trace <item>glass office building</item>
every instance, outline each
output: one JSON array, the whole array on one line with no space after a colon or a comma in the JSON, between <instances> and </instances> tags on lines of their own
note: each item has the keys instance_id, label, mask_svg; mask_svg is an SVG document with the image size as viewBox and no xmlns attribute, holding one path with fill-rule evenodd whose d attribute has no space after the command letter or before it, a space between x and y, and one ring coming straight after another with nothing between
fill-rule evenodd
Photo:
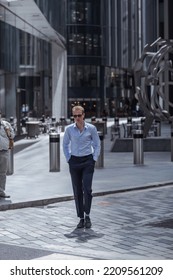
<instances>
[{"instance_id":1,"label":"glass office building","mask_svg":"<svg viewBox=\"0 0 173 280\"><path fill-rule=\"evenodd\" d=\"M155 41L158 37L169 38L173 36L171 26L171 15L172 7L171 0L57 0L0 0L0 108L7 117L13 116L19 119L22 113L31 115L39 118L43 114L58 118L62 116L71 117L71 107L78 103L85 107L87 117L95 116L100 118L106 111L109 117L125 116L124 106L127 101L131 102L134 96L133 69L134 61L139 57L144 46ZM168 84L166 90L169 94L172 85Z\"/></svg>"},{"instance_id":2,"label":"glass office building","mask_svg":"<svg viewBox=\"0 0 173 280\"><path fill-rule=\"evenodd\" d=\"M65 3L66 35L65 33L67 52L67 116L70 117L71 113L71 108L76 104L80 104L85 107L86 116L89 117L93 116L100 117L106 113L111 117L128 115L124 110L126 102L131 103L134 95L133 74L133 66L135 59L139 57L142 49L148 40L151 42L157 38L157 24L155 24L157 17L157 8L158 1L126 0L66 0ZM148 22L151 23L150 28ZM40 3L44 1L37 1Z\"/></svg>"},{"instance_id":3,"label":"glass office building","mask_svg":"<svg viewBox=\"0 0 173 280\"><path fill-rule=\"evenodd\" d=\"M67 58L64 34L65 29L64 18L62 20L62 14L64 14L63 6L60 5L60 1L38 1L43 3L40 8L44 8L44 12L39 9L37 1L29 0L19 1L1 0L0 3L0 108L8 120L12 116L17 118L19 131L20 120L23 116L27 116L35 118L39 118L44 114L51 117L53 115L57 118L66 114L67 108L66 104L67 96L67 83L66 79L67 65ZM48 14L51 15L50 24L44 16ZM53 14L54 9L59 11L59 16L57 21L57 12L55 16ZM58 29L62 33L56 32L54 28ZM51 19L53 22L51 26Z\"/></svg>"}]
</instances>

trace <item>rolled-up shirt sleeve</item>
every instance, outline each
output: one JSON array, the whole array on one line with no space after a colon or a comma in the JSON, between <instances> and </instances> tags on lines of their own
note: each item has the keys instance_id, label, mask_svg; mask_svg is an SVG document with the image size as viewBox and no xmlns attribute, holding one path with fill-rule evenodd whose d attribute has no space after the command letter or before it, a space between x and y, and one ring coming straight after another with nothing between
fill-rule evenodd
<instances>
[{"instance_id":1,"label":"rolled-up shirt sleeve","mask_svg":"<svg viewBox=\"0 0 173 280\"><path fill-rule=\"evenodd\" d=\"M100 144L100 140L96 127L93 126L92 133L92 140L93 154L93 158L96 162L97 161L100 154L100 150L101 148Z\"/></svg>"},{"instance_id":2,"label":"rolled-up shirt sleeve","mask_svg":"<svg viewBox=\"0 0 173 280\"><path fill-rule=\"evenodd\" d=\"M70 149L70 136L68 130L68 128L66 128L63 139L63 151L67 162L68 162L71 156Z\"/></svg>"}]
</instances>

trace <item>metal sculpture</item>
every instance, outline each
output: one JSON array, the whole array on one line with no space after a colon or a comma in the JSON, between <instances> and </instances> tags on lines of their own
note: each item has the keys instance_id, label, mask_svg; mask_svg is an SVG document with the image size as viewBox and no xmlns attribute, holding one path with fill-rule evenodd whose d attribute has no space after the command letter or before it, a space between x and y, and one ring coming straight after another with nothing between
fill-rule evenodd
<instances>
[{"instance_id":1,"label":"metal sculpture","mask_svg":"<svg viewBox=\"0 0 173 280\"><path fill-rule=\"evenodd\" d=\"M135 96L139 103L140 107L143 112L145 116L144 129L144 137L146 137L154 119L159 121L164 120L169 120L172 124L173 118L163 107L167 108L168 106L173 107L173 103L170 102L164 91L164 74L168 71L173 72L172 62L169 58L169 54L173 52L173 40L164 40L161 38L159 38L151 44L147 44L144 48L140 58L136 60L133 68L134 74L135 92Z\"/></svg>"}]
</instances>

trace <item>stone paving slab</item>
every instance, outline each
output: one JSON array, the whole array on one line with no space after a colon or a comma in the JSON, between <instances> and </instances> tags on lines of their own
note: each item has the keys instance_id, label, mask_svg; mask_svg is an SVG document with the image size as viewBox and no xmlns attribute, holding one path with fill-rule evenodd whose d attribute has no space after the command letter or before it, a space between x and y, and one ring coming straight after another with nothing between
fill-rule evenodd
<instances>
[{"instance_id":1,"label":"stone paving slab","mask_svg":"<svg viewBox=\"0 0 173 280\"><path fill-rule=\"evenodd\" d=\"M44 251L44 255L37 258L40 259L150 259L154 260L161 259L173 259L173 230L170 226L173 215L173 185L157 188L120 193L104 196L94 197L93 202L91 216L93 225L91 229L76 229L75 227L78 221L75 211L74 201L68 201L41 207L26 208L0 212L0 244L13 245L30 249L38 249ZM48 251L46 256L45 251Z\"/></svg>"}]
</instances>

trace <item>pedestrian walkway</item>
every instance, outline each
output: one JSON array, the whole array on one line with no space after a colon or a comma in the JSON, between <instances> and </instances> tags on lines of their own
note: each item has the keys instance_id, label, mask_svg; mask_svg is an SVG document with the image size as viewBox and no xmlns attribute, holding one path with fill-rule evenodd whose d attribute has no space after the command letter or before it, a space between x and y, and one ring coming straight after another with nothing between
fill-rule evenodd
<instances>
[{"instance_id":1,"label":"pedestrian walkway","mask_svg":"<svg viewBox=\"0 0 173 280\"><path fill-rule=\"evenodd\" d=\"M30 259L67 260L100 259L124 260L129 259L133 260L146 259L153 260L173 258L172 242L173 230L173 177L171 157L170 152L144 152L144 165L135 166L133 162L133 153L116 153L110 152L111 143L109 129L104 141L104 168L95 169L93 184L93 191L94 195L91 214L92 224L92 229L76 229L77 219L73 198L70 177L68 170L68 166L62 153L62 141L63 133L61 133L61 150L60 172L49 172L49 135L41 135L35 139L21 139L15 143L14 166L14 174L7 177L7 193L11 195L11 199L0 200L0 259ZM169 127L166 126L164 132L169 133ZM11 209L14 211L1 211ZM111 121L107 124L110 128Z\"/></svg>"},{"instance_id":2,"label":"pedestrian walkway","mask_svg":"<svg viewBox=\"0 0 173 280\"><path fill-rule=\"evenodd\" d=\"M93 201L91 215L92 225L92 229L76 229L76 225L78 221L75 210L74 201L69 201L47 205L48 206L26 208L0 212L0 259L28 259L51 260L81 260L85 259L110 260L173 260L173 207L172 203L173 199L173 186L165 186L158 188L134 191L95 197Z\"/></svg>"},{"instance_id":3,"label":"pedestrian walkway","mask_svg":"<svg viewBox=\"0 0 173 280\"><path fill-rule=\"evenodd\" d=\"M0 210L13 209L23 207L37 206L55 202L73 199L71 184L71 181L68 169L68 165L65 160L62 150L62 141L63 133L60 134L60 172L49 172L49 135L41 135L37 138L29 139L22 139L16 142L15 143L14 166L14 174L7 177L6 193L11 195L11 199L0 199ZM133 153L115 153L110 151L112 143L110 140L110 125L113 123L111 119L108 123L108 132L104 140L104 168L97 168L95 171L93 183L93 192L95 196L112 193L121 192L127 190L132 190L136 188L142 188L159 186L173 183L173 162L171 162L171 152L144 152L144 165L134 165L133 160ZM164 130L167 134L169 130L168 124Z\"/></svg>"}]
</instances>

